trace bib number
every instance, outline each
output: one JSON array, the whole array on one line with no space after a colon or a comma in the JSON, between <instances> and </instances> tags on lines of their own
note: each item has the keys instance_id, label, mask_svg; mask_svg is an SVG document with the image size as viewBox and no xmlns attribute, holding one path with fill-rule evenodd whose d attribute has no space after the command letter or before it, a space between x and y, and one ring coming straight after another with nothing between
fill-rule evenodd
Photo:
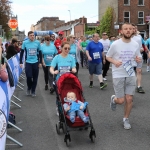
<instances>
[{"instance_id":1,"label":"bib number","mask_svg":"<svg viewBox=\"0 0 150 150\"><path fill-rule=\"evenodd\" d=\"M71 72L70 71L71 67L69 66L62 66L59 68L60 74L60 76L65 73Z\"/></svg>"},{"instance_id":2,"label":"bib number","mask_svg":"<svg viewBox=\"0 0 150 150\"><path fill-rule=\"evenodd\" d=\"M100 58L100 53L99 52L95 52L94 54L93 52L93 58L96 59Z\"/></svg>"},{"instance_id":3,"label":"bib number","mask_svg":"<svg viewBox=\"0 0 150 150\"><path fill-rule=\"evenodd\" d=\"M53 59L53 55L46 55L46 60L48 61L52 61Z\"/></svg>"},{"instance_id":4,"label":"bib number","mask_svg":"<svg viewBox=\"0 0 150 150\"><path fill-rule=\"evenodd\" d=\"M36 56L37 52L37 50L35 49L29 49L29 56Z\"/></svg>"},{"instance_id":5,"label":"bib number","mask_svg":"<svg viewBox=\"0 0 150 150\"><path fill-rule=\"evenodd\" d=\"M86 47L83 47L83 51L86 51Z\"/></svg>"},{"instance_id":6,"label":"bib number","mask_svg":"<svg viewBox=\"0 0 150 150\"><path fill-rule=\"evenodd\" d=\"M129 76L133 75L131 74L135 72L134 71L131 61L131 60L130 60L126 62L123 66L125 70L128 74Z\"/></svg>"}]
</instances>

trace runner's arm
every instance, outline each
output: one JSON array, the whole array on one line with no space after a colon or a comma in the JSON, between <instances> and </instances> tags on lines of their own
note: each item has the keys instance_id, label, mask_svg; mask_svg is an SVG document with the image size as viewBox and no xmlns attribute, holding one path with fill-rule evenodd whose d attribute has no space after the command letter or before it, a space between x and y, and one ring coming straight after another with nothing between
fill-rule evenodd
<instances>
[{"instance_id":1,"label":"runner's arm","mask_svg":"<svg viewBox=\"0 0 150 150\"><path fill-rule=\"evenodd\" d=\"M39 51L39 61L40 59L39 63L42 64L42 53L43 52Z\"/></svg>"},{"instance_id":2,"label":"runner's arm","mask_svg":"<svg viewBox=\"0 0 150 150\"><path fill-rule=\"evenodd\" d=\"M23 64L22 60L24 52L24 49L21 49L20 58L20 64Z\"/></svg>"}]
</instances>

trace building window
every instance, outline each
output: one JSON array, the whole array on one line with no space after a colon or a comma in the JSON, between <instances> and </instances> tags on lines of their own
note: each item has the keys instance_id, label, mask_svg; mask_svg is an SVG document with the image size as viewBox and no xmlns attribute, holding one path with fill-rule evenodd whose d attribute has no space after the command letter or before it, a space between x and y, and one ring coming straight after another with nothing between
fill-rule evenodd
<instances>
[{"instance_id":1,"label":"building window","mask_svg":"<svg viewBox=\"0 0 150 150\"><path fill-rule=\"evenodd\" d=\"M143 11L139 11L138 14L138 24L144 24L144 12Z\"/></svg>"},{"instance_id":2,"label":"building window","mask_svg":"<svg viewBox=\"0 0 150 150\"><path fill-rule=\"evenodd\" d=\"M130 24L130 12L124 12L124 22L129 22Z\"/></svg>"},{"instance_id":3,"label":"building window","mask_svg":"<svg viewBox=\"0 0 150 150\"><path fill-rule=\"evenodd\" d=\"M130 5L130 0L124 0L124 5Z\"/></svg>"},{"instance_id":4,"label":"building window","mask_svg":"<svg viewBox=\"0 0 150 150\"><path fill-rule=\"evenodd\" d=\"M138 5L144 5L144 0L138 0Z\"/></svg>"}]
</instances>

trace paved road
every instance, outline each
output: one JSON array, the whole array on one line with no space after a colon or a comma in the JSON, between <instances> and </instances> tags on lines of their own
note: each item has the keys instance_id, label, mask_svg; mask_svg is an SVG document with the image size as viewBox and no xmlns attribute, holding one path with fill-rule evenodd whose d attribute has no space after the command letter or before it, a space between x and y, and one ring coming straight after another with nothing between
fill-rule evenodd
<instances>
[{"instance_id":1,"label":"paved road","mask_svg":"<svg viewBox=\"0 0 150 150\"><path fill-rule=\"evenodd\" d=\"M104 90L100 90L98 81L95 75L94 82L94 86L92 89L88 88L89 83L88 78L88 73L87 69L81 68L79 72L79 79L81 80L84 91L84 95L86 99L89 103L89 109L96 132L97 137L95 144L91 143L91 142L88 136L90 131L77 131L71 132L71 137L72 141L70 146L71 147L67 148L64 142L64 134L58 135L55 130L55 125L58 120L55 109L55 95L50 95L49 92L44 90L44 85L43 72L40 68L39 79L37 89L37 97L35 98L28 97L25 95L25 91L21 91L21 90L17 88L15 95L22 99L22 102L18 102L23 107L20 109L15 106L11 106L11 110L16 116L17 125L24 130L20 133L16 130L12 128L8 130L8 134L24 144L21 150L65 150L69 149L74 150L125 150L149 150L150 148L150 95L150 73L146 73L146 67L144 64L143 71L143 87L147 94L142 94L136 93L134 100L134 104L130 118L130 122L132 126L132 130L125 130L122 123L123 111L123 106L117 106L116 112L112 112L109 106L110 100L110 96L114 93L112 85L111 70L109 70L107 78L108 87ZM21 147L14 145L7 145L5 150L17 150ZM11 141L7 140L7 144L13 143ZM20 82L25 83L25 80Z\"/></svg>"}]
</instances>

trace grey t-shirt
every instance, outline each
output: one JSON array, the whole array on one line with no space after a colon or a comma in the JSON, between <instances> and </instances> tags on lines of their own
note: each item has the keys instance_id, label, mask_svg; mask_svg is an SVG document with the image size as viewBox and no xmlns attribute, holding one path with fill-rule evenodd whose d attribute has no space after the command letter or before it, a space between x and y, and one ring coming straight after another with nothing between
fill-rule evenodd
<instances>
[{"instance_id":1,"label":"grey t-shirt","mask_svg":"<svg viewBox=\"0 0 150 150\"><path fill-rule=\"evenodd\" d=\"M104 54L106 54L107 53L110 46L110 40L106 39L106 40L101 39L98 41L102 43L103 47Z\"/></svg>"},{"instance_id":2,"label":"grey t-shirt","mask_svg":"<svg viewBox=\"0 0 150 150\"><path fill-rule=\"evenodd\" d=\"M124 67L124 63L125 65L129 60L131 63L131 65L135 63L135 58L136 56L140 57L141 55L139 51L139 47L138 43L131 39L132 40L128 43L123 42L122 39L118 39L120 40L117 40L111 44L110 49L109 49L107 54L106 57L110 57L114 59L115 60L123 62L121 66L117 68L113 63L112 66L112 72L113 78L129 77L129 74L127 72ZM135 76L135 72L133 72L130 76Z\"/></svg>"}]
</instances>

